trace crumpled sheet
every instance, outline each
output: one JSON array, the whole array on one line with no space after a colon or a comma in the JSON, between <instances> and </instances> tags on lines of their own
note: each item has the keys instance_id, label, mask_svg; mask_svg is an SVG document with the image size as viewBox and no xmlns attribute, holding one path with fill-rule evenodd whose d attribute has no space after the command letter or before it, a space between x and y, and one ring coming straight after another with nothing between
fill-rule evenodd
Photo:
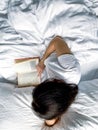
<instances>
[{"instance_id":1,"label":"crumpled sheet","mask_svg":"<svg viewBox=\"0 0 98 130\"><path fill-rule=\"evenodd\" d=\"M79 86L79 93L76 100L70 108L68 112L65 114L63 116L60 123L56 125L50 129L59 130L65 130L65 129L69 130L73 129L74 130L92 130L98 128L98 104L97 106L98 98L97 99L98 91L98 56L97 58L98 52L98 4L97 0L57 0L59 1L53 0L7 0L2 0L0 3L0 130L42 130L40 128L47 129L43 127L43 120L37 117L34 114L31 108L32 97L31 94L34 87L24 88L18 89L16 85L15 86L16 80L16 74L13 67L15 58L24 57L39 56L41 57L52 38L58 35L62 36L67 43L70 48L79 61L81 66L81 71L82 75L81 80ZM47 69L43 75L43 79L46 78L46 74L49 73ZM51 62L51 58L46 62ZM56 65L54 61L54 70ZM53 55L50 56L53 58Z\"/></svg>"}]
</instances>

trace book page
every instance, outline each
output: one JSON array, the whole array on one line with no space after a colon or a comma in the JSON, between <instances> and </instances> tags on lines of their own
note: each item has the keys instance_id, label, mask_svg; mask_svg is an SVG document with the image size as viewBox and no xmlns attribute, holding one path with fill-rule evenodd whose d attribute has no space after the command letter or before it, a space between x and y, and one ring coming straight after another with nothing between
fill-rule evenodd
<instances>
[{"instance_id":1,"label":"book page","mask_svg":"<svg viewBox=\"0 0 98 130\"><path fill-rule=\"evenodd\" d=\"M36 65L38 64L39 60L37 59L32 59L18 63L15 64L15 69L17 73L24 73L34 71L36 70Z\"/></svg>"},{"instance_id":2,"label":"book page","mask_svg":"<svg viewBox=\"0 0 98 130\"><path fill-rule=\"evenodd\" d=\"M38 72L37 71L33 71L35 72L25 73L18 74L18 85L19 87L26 86L38 85L40 82L40 77L38 76Z\"/></svg>"}]
</instances>

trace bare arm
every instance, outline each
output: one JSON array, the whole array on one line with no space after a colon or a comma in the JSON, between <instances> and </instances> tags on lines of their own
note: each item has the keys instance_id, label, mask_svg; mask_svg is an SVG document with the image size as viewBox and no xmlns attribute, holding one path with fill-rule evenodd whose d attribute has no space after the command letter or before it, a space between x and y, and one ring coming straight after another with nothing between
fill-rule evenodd
<instances>
[{"instance_id":1,"label":"bare arm","mask_svg":"<svg viewBox=\"0 0 98 130\"><path fill-rule=\"evenodd\" d=\"M45 52L41 60L44 61L46 60L44 59L47 59L50 55L51 54L55 51L55 45L54 47L55 39L57 38L54 38L50 43Z\"/></svg>"},{"instance_id":2,"label":"bare arm","mask_svg":"<svg viewBox=\"0 0 98 130\"><path fill-rule=\"evenodd\" d=\"M59 56L63 54L70 54L71 52L65 41L59 36L56 36L50 43L46 50L44 55L43 56L41 60L45 61L45 59L47 59L51 53L56 52L57 56Z\"/></svg>"},{"instance_id":3,"label":"bare arm","mask_svg":"<svg viewBox=\"0 0 98 130\"><path fill-rule=\"evenodd\" d=\"M39 73L40 75L45 67L44 62L50 55L51 54L54 52L56 52L57 56L59 56L63 54L70 54L71 52L65 41L59 36L56 36L50 43L45 52L42 58L37 67Z\"/></svg>"}]
</instances>

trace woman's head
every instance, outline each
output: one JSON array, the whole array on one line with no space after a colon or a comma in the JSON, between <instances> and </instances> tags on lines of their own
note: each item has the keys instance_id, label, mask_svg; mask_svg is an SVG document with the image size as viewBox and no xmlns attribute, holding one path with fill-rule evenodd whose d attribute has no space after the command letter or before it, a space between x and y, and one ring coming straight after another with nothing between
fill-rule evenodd
<instances>
[{"instance_id":1,"label":"woman's head","mask_svg":"<svg viewBox=\"0 0 98 130\"><path fill-rule=\"evenodd\" d=\"M44 119L49 120L53 119L60 116L66 111L67 111L68 108L74 100L78 92L78 86L74 84L68 84L61 80L55 79L50 79L48 80L47 80L40 84L35 88L34 89L32 94L33 98L32 106L34 111L35 111L38 116Z\"/></svg>"}]
</instances>

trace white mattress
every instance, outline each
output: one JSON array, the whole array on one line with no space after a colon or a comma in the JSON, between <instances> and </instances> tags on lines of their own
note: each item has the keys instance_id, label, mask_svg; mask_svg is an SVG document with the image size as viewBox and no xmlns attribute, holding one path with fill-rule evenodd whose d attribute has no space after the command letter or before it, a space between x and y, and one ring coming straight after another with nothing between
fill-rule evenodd
<instances>
[{"instance_id":1,"label":"white mattress","mask_svg":"<svg viewBox=\"0 0 98 130\"><path fill-rule=\"evenodd\" d=\"M71 130L88 130L98 129L98 95L98 56L97 58L98 52L98 0L57 0L59 1L53 0L22 0L2 0L0 3L0 130L41 130L43 127L43 120L37 117L34 113L31 108L32 97L31 94L33 90L33 87L25 88L17 88L16 83L16 74L13 67L15 58L37 56L41 57L50 41L54 36L59 35L65 39L72 51L79 61L81 66L81 71L82 75L81 80L79 86L79 93L76 100L72 105L67 113L64 114L62 118L60 123L54 126L51 130L66 130L64 129ZM46 75L47 72L43 74L43 80ZM53 58L53 54L51 57Z\"/></svg>"}]
</instances>

